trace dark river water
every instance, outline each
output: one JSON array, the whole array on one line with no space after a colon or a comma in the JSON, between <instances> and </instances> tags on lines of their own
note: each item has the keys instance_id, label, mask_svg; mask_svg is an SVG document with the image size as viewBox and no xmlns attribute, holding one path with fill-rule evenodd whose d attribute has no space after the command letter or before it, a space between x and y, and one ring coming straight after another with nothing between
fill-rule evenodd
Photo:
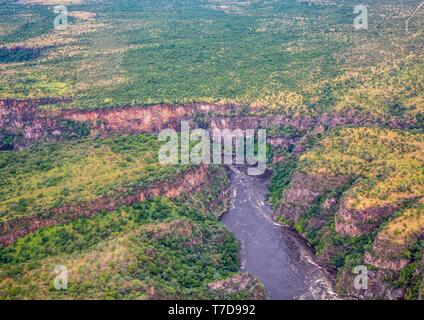
<instances>
[{"instance_id":1,"label":"dark river water","mask_svg":"<svg viewBox=\"0 0 424 320\"><path fill-rule=\"evenodd\" d=\"M231 190L233 194L231 201L229 212L223 216L222 221L235 235L240 242L242 271L251 273L259 278L265 286L267 293L271 299L309 299L339 299L334 291L332 280L326 271L315 263L313 253L301 238L291 231L275 222L272 217L272 210L265 200L268 179L264 176L260 177L247 176L241 168L231 167Z\"/></svg>"}]
</instances>

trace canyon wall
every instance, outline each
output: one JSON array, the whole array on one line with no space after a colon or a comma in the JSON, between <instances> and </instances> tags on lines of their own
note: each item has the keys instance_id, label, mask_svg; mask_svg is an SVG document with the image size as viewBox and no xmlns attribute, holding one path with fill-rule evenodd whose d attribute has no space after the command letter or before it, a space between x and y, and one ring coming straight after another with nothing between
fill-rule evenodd
<instances>
[{"instance_id":1,"label":"canyon wall","mask_svg":"<svg viewBox=\"0 0 424 320\"><path fill-rule=\"evenodd\" d=\"M193 167L179 177L171 181L159 181L148 187L141 189L116 191L113 195L100 197L94 200L76 204L71 204L52 209L47 212L45 216L27 216L2 222L0 229L0 244L4 246L15 242L17 239L42 228L68 222L83 217L89 217L103 210L110 211L116 210L120 206L128 206L149 199L160 196L173 198L196 191L209 179L207 166L201 165L202 166Z\"/></svg>"},{"instance_id":2,"label":"canyon wall","mask_svg":"<svg viewBox=\"0 0 424 320\"><path fill-rule=\"evenodd\" d=\"M210 116L215 113L233 113L239 107L232 105L217 105L196 103L176 106L168 105L158 105L138 107L128 107L92 110L42 110L38 106L52 101L41 100L0 100L0 135L15 135L15 148L24 148L38 141L52 142L66 140L71 136L79 136L82 123L86 125L92 135L98 134L106 136L112 133L128 134L133 133L153 133L165 128L179 129L181 121L185 120L189 121L201 114Z\"/></svg>"},{"instance_id":3,"label":"canyon wall","mask_svg":"<svg viewBox=\"0 0 424 320\"><path fill-rule=\"evenodd\" d=\"M162 129L167 128L179 129L181 120L191 120L198 114L227 113L236 110L238 106L230 105L208 104L194 103L183 105L159 105L110 109L88 110L89 111L79 110L64 110L59 112L58 116L64 119L75 121L89 122L93 130L104 132L129 133L147 133L158 132Z\"/></svg>"},{"instance_id":4,"label":"canyon wall","mask_svg":"<svg viewBox=\"0 0 424 320\"><path fill-rule=\"evenodd\" d=\"M304 133L319 134L330 128L352 125L369 126L382 126L401 129L409 125L396 119L386 120L375 120L371 114L362 113L356 114L353 110L344 115L323 113L314 118L309 116L293 117L280 114L251 114L243 112L241 106L199 103L174 106L168 105L140 106L92 110L50 110L39 109L39 105L54 103L48 99L32 101L0 100L0 149L4 137L10 135L14 137L14 147L18 149L27 147L38 141L52 142L65 140L85 134L107 136L111 134L155 133L165 128L179 129L181 120L185 120L202 127L225 129L250 129L292 126ZM275 217L281 217L295 225L302 226L297 229L308 241L311 234L322 229L321 239L316 241L320 248L318 255L319 262L330 267L336 258L347 248L327 240L331 233L327 226L332 224L336 236L342 238L361 237L375 231L385 220L393 215L397 208L394 205L363 210L356 210L348 207L341 197L333 190L341 190L352 181L352 177L317 174L313 175L297 171L293 176L288 188L283 194L280 204L275 213ZM158 195L173 197L196 190L207 178L207 169L201 166L174 181L162 183L145 190L137 190L130 194L124 191L112 197L102 197L87 203L65 206L55 209L44 217L26 217L4 222L1 227L0 236L0 244L5 245L13 243L17 239L40 228L58 224L82 217L88 217L102 210L113 210L122 205L130 205ZM376 237L372 249L367 251L364 256L364 263L375 267L369 273L371 290L359 293L352 289L353 273L345 267L338 278L338 287L348 295L370 298L377 297L393 298L402 297L404 292L389 285L383 280L389 277L395 277L407 262L400 254L406 248L393 246L384 239ZM294 145L294 152L298 154L303 152L306 147L305 137L300 136L295 138L271 137L267 141L274 146L285 146ZM274 161L282 161L277 156Z\"/></svg>"},{"instance_id":5,"label":"canyon wall","mask_svg":"<svg viewBox=\"0 0 424 320\"><path fill-rule=\"evenodd\" d=\"M151 133L158 133L161 129L172 128L176 130L180 129L181 121L188 121L195 126L223 129L252 129L290 125L302 130L312 127L316 121L308 117L301 117L293 118L280 115L241 115L241 106L233 105L195 103L183 105L167 105L137 106L117 108L90 110L50 110L39 109L39 105L47 102L43 100L32 101L22 100L0 100L0 137L8 134L15 136L15 148L24 148L38 141L52 142L66 140L73 136L80 137L81 125L86 125L91 135L98 135L107 136L113 133L124 134Z\"/></svg>"},{"instance_id":6,"label":"canyon wall","mask_svg":"<svg viewBox=\"0 0 424 320\"><path fill-rule=\"evenodd\" d=\"M354 182L354 177L307 173L298 170L293 175L288 188L283 192L280 203L274 213L275 217L293 227L317 249L317 260L320 264L338 272L337 281L338 292L342 295L363 299L394 299L405 298L406 291L398 285L402 270L409 265L410 259L405 256L405 252L409 252L419 235L424 236L424 228L418 235L404 243L399 244L392 241L379 232L380 228L384 222L393 217L399 207L396 203L389 205L360 209L354 209L349 207L342 193ZM357 275L353 271L354 267L361 264L368 266L368 289L355 289L354 280ZM337 259L349 256L342 267L338 267ZM359 259L354 263L350 263L348 259ZM372 246L365 245L368 241ZM416 270L417 274L422 271Z\"/></svg>"},{"instance_id":7,"label":"canyon wall","mask_svg":"<svg viewBox=\"0 0 424 320\"><path fill-rule=\"evenodd\" d=\"M268 128L274 126L292 126L302 131L317 127L331 128L350 125L372 126L376 125L393 128L403 128L408 125L395 119L389 120L374 119L373 114L349 112L342 115L325 113L314 116L294 116L279 114L245 113L241 105L198 103L175 105L166 104L146 106L132 106L91 110L77 109L60 109L56 110L40 109L40 105L50 104L59 102L51 99L41 99L39 100L0 100L0 148L5 135L15 135L15 148L24 148L38 141L45 141L50 142L66 140L72 137L79 137L85 133L84 124L93 136L98 134L106 136L112 133L128 134L135 133L156 133L165 128L179 129L181 121L186 120L202 127L229 129L247 129Z\"/></svg>"}]
</instances>

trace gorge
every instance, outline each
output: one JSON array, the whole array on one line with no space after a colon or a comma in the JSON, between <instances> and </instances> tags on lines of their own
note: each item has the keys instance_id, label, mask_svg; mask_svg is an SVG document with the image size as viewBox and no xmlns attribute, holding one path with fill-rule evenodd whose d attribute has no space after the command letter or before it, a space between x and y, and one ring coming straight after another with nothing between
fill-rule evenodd
<instances>
[{"instance_id":1,"label":"gorge","mask_svg":"<svg viewBox=\"0 0 424 320\"><path fill-rule=\"evenodd\" d=\"M335 292L333 280L327 271L317 265L313 253L306 243L291 231L273 220L272 210L266 202L267 185L270 174L254 178L245 173L246 168L230 166L231 183L230 190L231 198L229 210L223 217L222 221L236 236L240 243L241 257L241 271L246 271L258 277L262 282L270 299L279 300L304 299L309 300L335 299L339 298Z\"/></svg>"},{"instance_id":2,"label":"gorge","mask_svg":"<svg viewBox=\"0 0 424 320\"><path fill-rule=\"evenodd\" d=\"M334 212L339 206L341 196L353 184L351 175L333 175L307 174L292 160L301 157L311 149L321 137L349 124L368 126L382 123L365 115L350 117L324 114L319 117L287 117L280 115L247 113L239 106L200 104L172 106L133 107L95 111L40 110L37 101L1 101L0 106L1 116L0 121L4 133L15 137L15 147L24 150L40 142L54 143L69 139L78 139L82 124L86 129L83 136L89 139L113 137L118 134L156 133L163 128L179 129L180 121L189 121L193 127L229 129L242 128L266 128L269 133L267 141L271 148L270 168L298 167L296 172L287 172L284 177L290 184L279 191L281 198L274 210L266 204L267 181L246 176L241 170L231 166L231 183L230 192L234 195L229 212L221 219L241 242L241 270L260 278L271 299L327 299L340 298L335 292L334 275L338 268L332 262L338 253L333 244L322 243L317 262L310 248L281 222L295 229L314 246L315 242L306 230L320 228L324 230L324 224L331 222ZM2 222L1 244L9 245L17 239L38 229L93 215L103 210L115 210L122 205L129 205L162 195L173 198L198 190L209 177L204 167L185 172L175 181L164 185L160 182L146 190L116 190L116 196L100 197L89 202L54 208L51 216L43 217L29 216ZM393 215L395 210L384 208L367 211L361 219L359 214L350 214L358 223L347 217L348 223L342 224L340 219L336 218L335 233L357 235L356 230L367 221L367 229L361 232L372 232ZM376 279L389 275L393 276L409 263L404 258L400 264L393 260L393 251L390 251L390 258L372 258L367 251L365 261L381 269ZM345 268L337 283L337 291L349 296L357 296L352 286L354 274ZM365 295L369 297L387 296L393 298L403 296L403 291L383 284L378 280L379 285ZM317 218L310 217L309 211L314 208L317 198L321 203ZM321 197L329 192L340 192L323 202ZM311 226L301 229L295 224L300 221ZM318 264L332 270L332 276ZM399 124L393 123L389 127L397 128ZM342 207L340 212L349 212ZM388 265L390 272L385 271Z\"/></svg>"}]
</instances>

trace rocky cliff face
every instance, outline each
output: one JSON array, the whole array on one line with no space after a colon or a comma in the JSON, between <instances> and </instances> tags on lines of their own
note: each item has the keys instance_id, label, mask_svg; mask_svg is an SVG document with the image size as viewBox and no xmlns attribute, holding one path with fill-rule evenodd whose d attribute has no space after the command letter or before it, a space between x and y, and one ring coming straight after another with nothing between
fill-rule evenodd
<instances>
[{"instance_id":1,"label":"rocky cliff face","mask_svg":"<svg viewBox=\"0 0 424 320\"><path fill-rule=\"evenodd\" d=\"M348 186L352 178L345 176L335 176L319 174L313 175L302 172L295 172L289 186L282 196L280 204L274 213L276 217L283 217L286 222L293 226L308 240L319 249L318 253L318 261L323 265L334 269L337 264L337 259L342 256L357 251L363 244L359 241L371 240L371 248L358 251L362 253L361 264L368 266L368 290L358 290L354 288L354 280L357 275L353 271L354 265L347 264L339 270L337 281L337 287L340 294L363 299L374 299L378 298L391 299L404 298L406 293L404 289L397 286L403 269L410 264L410 259L404 255L416 241L416 237L405 243L396 243L382 234L377 232L383 223L396 212L397 206L395 205L376 207L359 210L349 208L341 193L335 195L333 191ZM356 243L348 239L357 239ZM372 235L377 233L374 240ZM418 276L416 281L420 281Z\"/></svg>"},{"instance_id":2,"label":"rocky cliff face","mask_svg":"<svg viewBox=\"0 0 424 320\"><path fill-rule=\"evenodd\" d=\"M247 294L251 299L258 300L263 300L267 298L267 296L264 287L258 279L249 273L244 273L238 274L228 279L217 281L209 284L208 289L217 293L220 297L225 298L226 295L234 293Z\"/></svg>"},{"instance_id":3,"label":"rocky cliff face","mask_svg":"<svg viewBox=\"0 0 424 320\"><path fill-rule=\"evenodd\" d=\"M40 140L49 141L56 141L64 129L60 124L58 120L48 113L38 110L37 105L48 102L44 100L31 101L9 100L0 100L0 131L4 134L10 134L15 136L14 146L18 148L24 147L30 144L31 142Z\"/></svg>"},{"instance_id":4,"label":"rocky cliff face","mask_svg":"<svg viewBox=\"0 0 424 320\"><path fill-rule=\"evenodd\" d=\"M345 201L342 202L335 218L335 229L338 234L344 236L350 236L359 237L370 233L381 225L381 223L391 216L396 210L396 206L390 205L380 207L376 207L359 210L349 208Z\"/></svg>"},{"instance_id":5,"label":"rocky cliff face","mask_svg":"<svg viewBox=\"0 0 424 320\"><path fill-rule=\"evenodd\" d=\"M198 114L227 113L237 109L237 106L230 105L208 104L202 104L175 105L159 105L113 109L103 109L90 111L76 110L65 110L60 112L60 117L70 120L77 121L90 122L92 129L96 131L106 132L129 133L147 133L158 132L164 128L171 128L178 129L182 120L191 120Z\"/></svg>"},{"instance_id":6,"label":"rocky cliff face","mask_svg":"<svg viewBox=\"0 0 424 320\"><path fill-rule=\"evenodd\" d=\"M241 105L233 105L196 103L181 105L168 105L136 106L91 110L55 110L51 111L38 108L40 105L58 102L48 99L41 100L0 100L0 133L16 134L15 147L23 148L37 141L60 141L79 134L78 130L82 124L86 124L93 134L107 135L111 133L147 133L158 132L162 129L167 128L179 129L181 120L187 120L200 124L204 123L211 128L230 129L242 128L247 129L267 128L273 126L292 126L302 131L314 128L331 128L349 125L377 125L400 129L408 124L395 121L381 123L382 120L374 119L371 114L356 114L352 112L343 115L333 114L323 114L316 117L304 116L295 117L278 114L243 114Z\"/></svg>"},{"instance_id":7,"label":"rocky cliff face","mask_svg":"<svg viewBox=\"0 0 424 320\"><path fill-rule=\"evenodd\" d=\"M243 129L247 129L268 128L274 126L291 126L295 127L300 130L305 130L312 127L316 124L316 120L310 117L288 117L284 115L236 115L234 116L216 116L211 118L210 126L212 130L213 128L223 129L227 129L227 128L232 130L240 128Z\"/></svg>"},{"instance_id":8,"label":"rocky cliff face","mask_svg":"<svg viewBox=\"0 0 424 320\"><path fill-rule=\"evenodd\" d=\"M71 110L49 111L38 109L38 105L49 102L43 101L0 100L0 138L11 134L14 138L14 147L18 149L26 147L37 141L53 142L64 140L72 136L79 137L81 133L77 132L82 124L86 125L89 132L93 135L99 134L105 136L115 133L125 134L148 133L156 133L165 128L172 128L178 131L182 121L201 122L205 121L206 117L213 119L217 117L218 128L257 128L259 124L268 125L281 122L281 117L269 117L265 119L261 117L240 118L232 116L217 116L217 114L228 114L237 112L238 107L231 105L191 104L174 106L170 105L157 105L151 106L93 110ZM213 126L217 123L212 120Z\"/></svg>"},{"instance_id":9,"label":"rocky cliff face","mask_svg":"<svg viewBox=\"0 0 424 320\"><path fill-rule=\"evenodd\" d=\"M195 191L204 183L208 180L208 170L207 166L199 166L191 169L187 172L183 173L180 177L172 181L167 181L159 182L145 189L133 190L124 190L115 192L115 195L111 196L100 197L92 201L78 204L72 204L50 210L44 217L38 216L29 216L3 222L1 226L0 237L0 245L8 245L14 242L18 239L41 228L60 224L83 217L89 217L103 210L112 211L123 205L127 206L132 204L141 202L148 199L160 196L175 198L185 193L189 193Z\"/></svg>"},{"instance_id":10,"label":"rocky cliff face","mask_svg":"<svg viewBox=\"0 0 424 320\"><path fill-rule=\"evenodd\" d=\"M238 128L247 129L265 128L275 125L291 125L304 130L314 125L315 121L311 118L292 118L280 115L241 115L241 107L236 105L206 104L197 103L182 105L157 105L137 107L138 106L92 110L58 110L52 111L42 110L37 107L47 102L43 100L38 101L18 100L0 100L0 130L5 133L16 135L15 147L23 148L37 141L45 141L50 142L63 140L71 136L80 136L78 130L82 124L87 126L92 135L99 134L105 136L115 133L125 134L148 133L156 133L165 128L171 128L179 130L182 121L189 121L197 125L222 129L234 129Z\"/></svg>"},{"instance_id":11,"label":"rocky cliff face","mask_svg":"<svg viewBox=\"0 0 424 320\"><path fill-rule=\"evenodd\" d=\"M65 140L71 136L78 136L81 125L85 124L92 133L106 136L112 133L153 133L165 128L171 128L178 129L182 120L192 120L199 114L231 113L239 107L231 105L191 104L175 106L169 105L157 105L151 106L93 110L57 110L51 111L39 109L39 105L53 102L49 100L0 100L0 133L16 135L15 147L22 148L38 141L45 141L49 142Z\"/></svg>"},{"instance_id":12,"label":"rocky cliff face","mask_svg":"<svg viewBox=\"0 0 424 320\"><path fill-rule=\"evenodd\" d=\"M293 176L288 189L283 195L279 206L275 212L276 216L280 215L289 220L296 222L298 222L301 217L312 205L314 201L327 192L345 184L349 181L349 177L340 176L318 175L312 175L301 172L296 172Z\"/></svg>"}]
</instances>

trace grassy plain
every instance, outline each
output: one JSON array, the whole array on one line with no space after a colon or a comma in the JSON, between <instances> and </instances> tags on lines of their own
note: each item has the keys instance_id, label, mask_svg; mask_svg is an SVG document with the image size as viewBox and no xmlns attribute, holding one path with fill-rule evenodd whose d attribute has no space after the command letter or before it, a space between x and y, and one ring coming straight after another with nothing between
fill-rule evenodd
<instances>
[{"instance_id":1,"label":"grassy plain","mask_svg":"<svg viewBox=\"0 0 424 320\"><path fill-rule=\"evenodd\" d=\"M345 1L329 2L307 1L260 1L238 2L223 0L165 0L161 1L143 0L93 0L69 1L69 28L61 32L53 29L52 1L35 1L25 6L6 0L1 0L2 27L0 57L2 77L0 81L0 98L69 97L73 101L60 107L73 108L85 108L169 102L180 103L192 101L235 102L277 113L300 114L315 113L330 109L341 110L361 108L380 115L397 102L413 115L422 109L421 51L422 47L421 13L417 15L411 23L409 35L405 31L405 21L416 5L416 1L403 1L403 6L396 1ZM355 16L353 8L358 4L367 4L369 13L369 30L355 30L353 24ZM396 86L394 79L401 81L404 85ZM406 98L402 91L410 92Z\"/></svg>"}]
</instances>

